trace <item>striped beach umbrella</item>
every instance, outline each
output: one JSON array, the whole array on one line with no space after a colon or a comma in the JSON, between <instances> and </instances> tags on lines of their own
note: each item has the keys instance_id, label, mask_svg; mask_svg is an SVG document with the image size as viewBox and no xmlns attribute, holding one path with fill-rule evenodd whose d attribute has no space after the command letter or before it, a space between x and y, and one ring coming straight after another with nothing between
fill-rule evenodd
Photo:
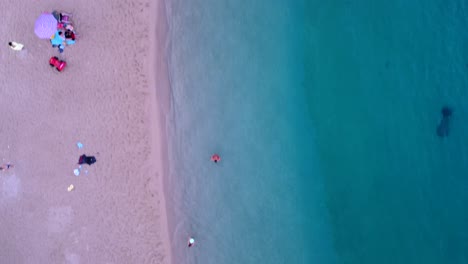
<instances>
[{"instance_id":1,"label":"striped beach umbrella","mask_svg":"<svg viewBox=\"0 0 468 264\"><path fill-rule=\"evenodd\" d=\"M57 26L58 22L54 16L52 14L48 13L42 13L38 18L35 23L35 33L39 38L44 39L48 39L52 37L55 33L57 30Z\"/></svg>"}]
</instances>

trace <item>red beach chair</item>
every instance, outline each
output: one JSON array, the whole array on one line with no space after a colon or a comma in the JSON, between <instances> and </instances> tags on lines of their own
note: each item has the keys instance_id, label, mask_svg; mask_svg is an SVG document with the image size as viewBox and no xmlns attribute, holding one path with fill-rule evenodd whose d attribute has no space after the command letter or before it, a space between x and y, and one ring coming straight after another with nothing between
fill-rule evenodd
<instances>
[{"instance_id":1,"label":"red beach chair","mask_svg":"<svg viewBox=\"0 0 468 264\"><path fill-rule=\"evenodd\" d=\"M59 59L59 58L55 56L50 58L49 63L51 67L55 67L58 72L61 72L66 66L66 62Z\"/></svg>"}]
</instances>

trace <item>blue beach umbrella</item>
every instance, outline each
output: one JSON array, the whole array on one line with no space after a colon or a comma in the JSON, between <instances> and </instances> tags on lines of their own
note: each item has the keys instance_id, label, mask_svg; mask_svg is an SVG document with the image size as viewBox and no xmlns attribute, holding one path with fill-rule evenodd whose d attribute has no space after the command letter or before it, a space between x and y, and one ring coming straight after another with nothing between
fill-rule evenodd
<instances>
[{"instance_id":1,"label":"blue beach umbrella","mask_svg":"<svg viewBox=\"0 0 468 264\"><path fill-rule=\"evenodd\" d=\"M42 13L38 18L35 23L35 33L39 38L44 39L48 39L52 37L57 30L57 25L58 23L56 19L52 14L48 13Z\"/></svg>"}]
</instances>

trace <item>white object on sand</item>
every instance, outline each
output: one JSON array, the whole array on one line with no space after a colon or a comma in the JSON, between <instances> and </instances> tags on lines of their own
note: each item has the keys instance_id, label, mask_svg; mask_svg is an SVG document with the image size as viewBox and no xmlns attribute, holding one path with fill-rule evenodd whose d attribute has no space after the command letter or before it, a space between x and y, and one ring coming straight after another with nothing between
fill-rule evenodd
<instances>
[{"instance_id":1,"label":"white object on sand","mask_svg":"<svg viewBox=\"0 0 468 264\"><path fill-rule=\"evenodd\" d=\"M73 184L69 184L71 185L67 188L68 192L72 192L70 191L74 190L74 185Z\"/></svg>"},{"instance_id":2,"label":"white object on sand","mask_svg":"<svg viewBox=\"0 0 468 264\"><path fill-rule=\"evenodd\" d=\"M82 149L83 148L83 144L81 142L77 142L77 145L78 149Z\"/></svg>"},{"instance_id":3,"label":"white object on sand","mask_svg":"<svg viewBox=\"0 0 468 264\"><path fill-rule=\"evenodd\" d=\"M79 176L80 172L80 170L79 169L75 169L74 172L75 176Z\"/></svg>"}]
</instances>

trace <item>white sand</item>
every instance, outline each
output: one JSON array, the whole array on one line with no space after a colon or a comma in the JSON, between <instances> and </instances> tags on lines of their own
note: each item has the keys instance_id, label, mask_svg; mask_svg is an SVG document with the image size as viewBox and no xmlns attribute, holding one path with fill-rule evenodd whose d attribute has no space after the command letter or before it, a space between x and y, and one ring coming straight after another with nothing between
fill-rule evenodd
<instances>
[{"instance_id":1,"label":"white sand","mask_svg":"<svg viewBox=\"0 0 468 264\"><path fill-rule=\"evenodd\" d=\"M163 5L162 0L114 0L92 1L88 0L30 1L1 0L0 13L3 22L0 28L0 107L2 118L0 125L0 161L10 162L16 166L6 172L0 172L0 263L139 263L171 263L163 187L164 163L166 153L163 110L168 108L168 85L164 60L165 34L163 8L157 8L153 2ZM48 58L59 53L45 40L38 39L34 33L34 21L41 12L55 9L73 13L73 21L79 37L76 44L67 48L61 56L69 64L61 74L48 67ZM81 154L95 155L98 161L77 177L72 173ZM7 44L10 40L25 44L25 51L13 52ZM80 140L85 147L79 151L76 144ZM72 192L66 191L70 183L76 187Z\"/></svg>"}]
</instances>

